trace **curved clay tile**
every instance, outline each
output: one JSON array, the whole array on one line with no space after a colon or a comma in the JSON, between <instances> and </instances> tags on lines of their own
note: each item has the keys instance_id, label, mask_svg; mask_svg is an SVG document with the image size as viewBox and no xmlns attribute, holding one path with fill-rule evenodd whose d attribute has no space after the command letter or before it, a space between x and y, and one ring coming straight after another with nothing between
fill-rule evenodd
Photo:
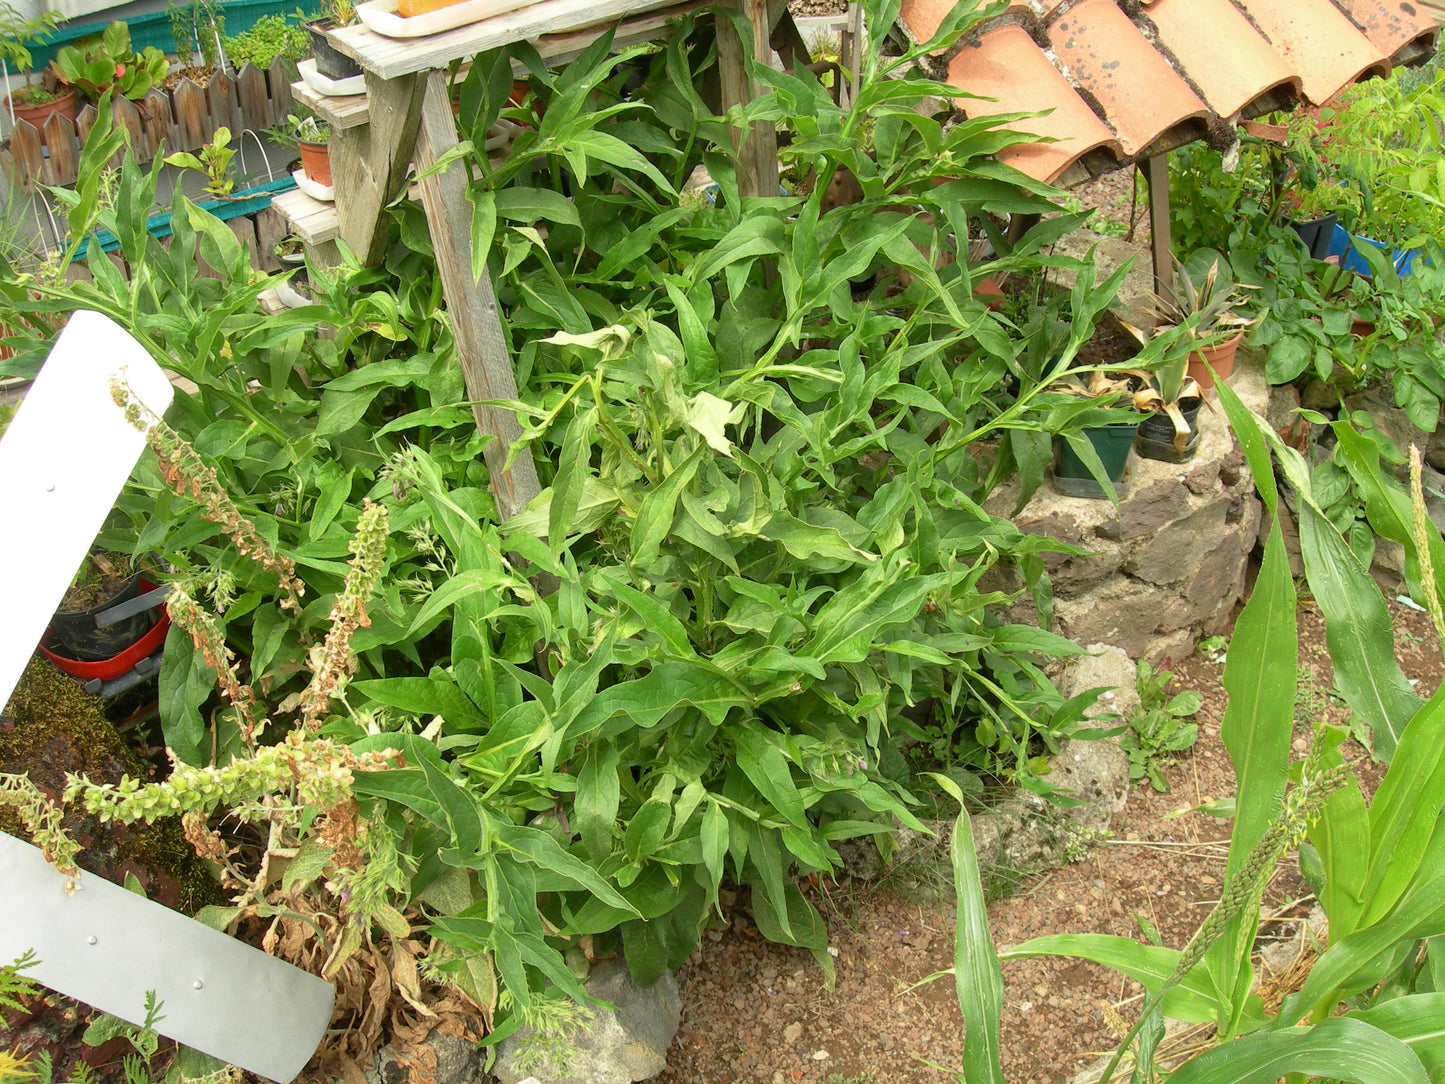
<instances>
[{"instance_id":1,"label":"curved clay tile","mask_svg":"<svg viewBox=\"0 0 1445 1084\"><path fill-rule=\"evenodd\" d=\"M1087 156L1121 158L1120 147L1112 132L1092 111L1022 28L1006 24L984 34L978 41L963 48L949 65L949 82L973 94L998 99L994 102L963 100L959 104L971 116L987 116L1001 113L1052 110L1048 115L1013 122L1013 129L1055 138L1060 142L1017 145L1001 152L999 158L1037 179L1055 183Z\"/></svg>"},{"instance_id":2,"label":"curved clay tile","mask_svg":"<svg viewBox=\"0 0 1445 1084\"><path fill-rule=\"evenodd\" d=\"M1336 0L1362 29L1369 41L1396 64L1408 64L1421 60L1434 52L1439 29L1436 19L1418 5L1407 0Z\"/></svg>"},{"instance_id":3,"label":"curved clay tile","mask_svg":"<svg viewBox=\"0 0 1445 1084\"><path fill-rule=\"evenodd\" d=\"M1302 77L1304 94L1312 103L1326 103L1345 87L1364 77L1389 74L1389 61L1330 0L1241 0L1242 5L1271 44Z\"/></svg>"},{"instance_id":4,"label":"curved clay tile","mask_svg":"<svg viewBox=\"0 0 1445 1084\"><path fill-rule=\"evenodd\" d=\"M958 0L901 0L900 17L912 32L919 43L926 42L935 34L943 19L955 6ZM1009 7L1000 15L1032 17L1033 12L1027 0L1011 0Z\"/></svg>"},{"instance_id":5,"label":"curved clay tile","mask_svg":"<svg viewBox=\"0 0 1445 1084\"><path fill-rule=\"evenodd\" d=\"M1184 136L1165 140L1173 145L1206 135L1207 107L1155 49L1114 0L1081 0L1071 5L1049 24L1049 39L1059 62L1065 65L1079 87L1099 104L1128 155L1139 155L1166 134Z\"/></svg>"},{"instance_id":6,"label":"curved clay tile","mask_svg":"<svg viewBox=\"0 0 1445 1084\"><path fill-rule=\"evenodd\" d=\"M1285 97L1293 97L1302 90L1299 77L1229 0L1154 0L1145 12L1155 26L1161 45L1167 49L1216 113L1224 117L1255 114L1280 105ZM1263 98L1265 110L1248 108Z\"/></svg>"}]
</instances>

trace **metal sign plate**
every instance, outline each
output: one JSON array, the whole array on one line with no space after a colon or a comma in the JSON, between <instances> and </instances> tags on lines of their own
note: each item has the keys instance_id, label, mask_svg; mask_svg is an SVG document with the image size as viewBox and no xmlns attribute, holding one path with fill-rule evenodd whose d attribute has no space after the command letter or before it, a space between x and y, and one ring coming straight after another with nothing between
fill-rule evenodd
<instances>
[{"instance_id":1,"label":"metal sign plate","mask_svg":"<svg viewBox=\"0 0 1445 1084\"><path fill-rule=\"evenodd\" d=\"M95 875L83 874L74 893L66 893L67 879L47 863L38 848L0 832L0 960L12 961L33 948L40 963L25 973L54 990L135 1024L143 1021L145 992L154 990L164 1016L156 1030L169 1038L282 1084L295 1078L314 1052L330 1021L335 992L328 982Z\"/></svg>"},{"instance_id":2,"label":"metal sign plate","mask_svg":"<svg viewBox=\"0 0 1445 1084\"><path fill-rule=\"evenodd\" d=\"M6 528L0 532L0 567L20 572L7 580L3 620L0 624L0 711L6 702L144 447L144 435L129 424L111 397L111 377L121 376L135 396L160 416L173 400L173 388L155 361L123 328L101 314L85 311L73 314L0 441L0 513Z\"/></svg>"}]
</instances>

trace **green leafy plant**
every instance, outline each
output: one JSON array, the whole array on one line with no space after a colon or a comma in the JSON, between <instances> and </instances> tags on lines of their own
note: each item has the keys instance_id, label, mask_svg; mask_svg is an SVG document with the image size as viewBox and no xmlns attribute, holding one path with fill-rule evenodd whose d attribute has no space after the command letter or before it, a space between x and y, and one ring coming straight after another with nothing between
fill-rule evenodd
<instances>
[{"instance_id":1,"label":"green leafy plant","mask_svg":"<svg viewBox=\"0 0 1445 1084\"><path fill-rule=\"evenodd\" d=\"M47 12L33 17L22 15L11 3L0 4L0 57L24 77L24 86L12 94L11 101L17 104L39 104L54 97L54 93L37 84L32 84L29 75L34 62L29 45L45 42L65 17L57 12Z\"/></svg>"},{"instance_id":2,"label":"green leafy plant","mask_svg":"<svg viewBox=\"0 0 1445 1084\"><path fill-rule=\"evenodd\" d=\"M247 31L224 40L225 53L238 70L248 62L265 71L278 57L295 62L310 56L310 40L304 24L292 23L285 14L274 13L261 16Z\"/></svg>"},{"instance_id":3,"label":"green leafy plant","mask_svg":"<svg viewBox=\"0 0 1445 1084\"><path fill-rule=\"evenodd\" d=\"M231 131L225 127L218 127L214 133L211 141L200 149L198 154L180 152L164 157L165 164L198 171L206 178L205 191L212 199L229 199L236 181L231 174L231 164L237 152L230 145Z\"/></svg>"},{"instance_id":4,"label":"green leafy plant","mask_svg":"<svg viewBox=\"0 0 1445 1084\"><path fill-rule=\"evenodd\" d=\"M1006 960L1048 954L1082 957L1115 967L1144 984L1148 997L1103 1075L1108 1081L1126 1053L1134 1058L1133 1079L1151 1079L1163 1015L1216 1024L1215 1045L1172 1072L1172 1082L1265 1081L1284 1075L1365 1082L1410 1081L1424 1084L1445 1069L1440 1049L1431 1040L1445 995L1434 963L1445 928L1439 885L1445 872L1434 832L1442 794L1441 727L1445 725L1445 696L1420 705L1390 653L1388 611L1368 573L1319 510L1304 462L1222 384L1219 391L1271 519L1264 561L1254 593L1239 619L1224 674L1231 700L1221 727L1239 779L1234 824L1222 898L1182 951L1099 935L1056 935L1034 939L1003 955ZM1390 764L1370 804L1338 752L1345 732L1317 725L1310 754L1296 766L1289 762L1298 642L1293 620L1295 597L1277 514L1279 501L1270 452L1297 493L1306 576L1326 618L1337 683L1349 706L1369 720L1377 750ZM1250 985L1262 886L1289 847L1298 843L1303 869L1330 919L1329 945L1275 1016L1267 1016ZM955 1076L972 1084L1002 1082L998 1056L1000 982L965 814L954 837L959 911L954 972L967 1026L964 1072ZM1427 525L1418 485L1413 499L1379 469L1368 444L1343 421L1334 425L1352 471L1369 495L1371 521L1384 536L1405 540L1416 587L1438 615L1445 543Z\"/></svg>"},{"instance_id":5,"label":"green leafy plant","mask_svg":"<svg viewBox=\"0 0 1445 1084\"><path fill-rule=\"evenodd\" d=\"M177 4L175 0L168 0L166 9L177 58L183 68L191 68L199 52L201 69L214 68L220 55L220 43L225 25L224 14L217 0L192 0L187 4Z\"/></svg>"},{"instance_id":6,"label":"green leafy plant","mask_svg":"<svg viewBox=\"0 0 1445 1084\"><path fill-rule=\"evenodd\" d=\"M57 54L54 63L62 81L75 87L91 101L97 101L115 91L132 100L141 100L155 86L163 82L169 71L169 62L160 50L152 46L139 53L132 50L129 28L123 21L117 20L107 25L102 34L62 48Z\"/></svg>"},{"instance_id":7,"label":"green leafy plant","mask_svg":"<svg viewBox=\"0 0 1445 1084\"><path fill-rule=\"evenodd\" d=\"M282 122L266 130L265 134L276 142L293 143L329 144L330 130L329 125L312 114L305 112L288 114Z\"/></svg>"},{"instance_id":8,"label":"green leafy plant","mask_svg":"<svg viewBox=\"0 0 1445 1084\"><path fill-rule=\"evenodd\" d=\"M1197 725L1189 721L1204 703L1201 694L1193 690L1184 690L1170 696L1167 688L1174 674L1167 670L1154 670L1146 660L1140 660L1137 669L1137 687L1140 703L1125 719L1126 728L1119 739L1119 745L1130 758L1130 779L1139 780L1146 778L1156 791L1165 792L1169 789L1161 768L1161 761L1193 747L1197 737Z\"/></svg>"}]
</instances>

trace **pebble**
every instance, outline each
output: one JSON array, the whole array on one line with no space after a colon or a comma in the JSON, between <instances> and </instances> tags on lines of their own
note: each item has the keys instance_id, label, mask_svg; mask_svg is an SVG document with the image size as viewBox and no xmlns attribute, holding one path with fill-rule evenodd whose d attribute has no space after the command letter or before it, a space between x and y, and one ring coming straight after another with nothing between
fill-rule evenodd
<instances>
[{"instance_id":1,"label":"pebble","mask_svg":"<svg viewBox=\"0 0 1445 1084\"><path fill-rule=\"evenodd\" d=\"M784 1038L787 1043L795 1043L800 1039L803 1028L801 1023L795 1022L787 1025L784 1030Z\"/></svg>"},{"instance_id":2,"label":"pebble","mask_svg":"<svg viewBox=\"0 0 1445 1084\"><path fill-rule=\"evenodd\" d=\"M819 1049L812 1054L812 1059L816 1061L823 1061L828 1060L831 1056L829 1052L825 1049Z\"/></svg>"}]
</instances>

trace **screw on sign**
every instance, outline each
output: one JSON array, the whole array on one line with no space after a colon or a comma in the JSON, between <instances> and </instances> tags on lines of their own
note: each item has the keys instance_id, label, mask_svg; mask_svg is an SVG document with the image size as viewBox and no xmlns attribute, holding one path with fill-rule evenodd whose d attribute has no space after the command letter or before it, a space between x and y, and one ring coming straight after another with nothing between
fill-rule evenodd
<instances>
[{"instance_id":1,"label":"screw on sign","mask_svg":"<svg viewBox=\"0 0 1445 1084\"><path fill-rule=\"evenodd\" d=\"M318 1044L330 1019L335 992L328 982L94 875L68 876L48 864L37 848L0 832L0 960L13 960L32 950L39 962L26 973L57 992L139 1025L148 991L165 1007L157 1031L183 1044L282 1084L299 1074ZM111 397L110 382L118 378L159 417L174 394L161 368L126 331L101 314L80 311L72 317L0 441L0 505L9 521L28 529L0 533L0 567L24 567L29 574L11 581L0 623L0 707L6 703L49 621L144 447L144 435L131 426Z\"/></svg>"}]
</instances>

